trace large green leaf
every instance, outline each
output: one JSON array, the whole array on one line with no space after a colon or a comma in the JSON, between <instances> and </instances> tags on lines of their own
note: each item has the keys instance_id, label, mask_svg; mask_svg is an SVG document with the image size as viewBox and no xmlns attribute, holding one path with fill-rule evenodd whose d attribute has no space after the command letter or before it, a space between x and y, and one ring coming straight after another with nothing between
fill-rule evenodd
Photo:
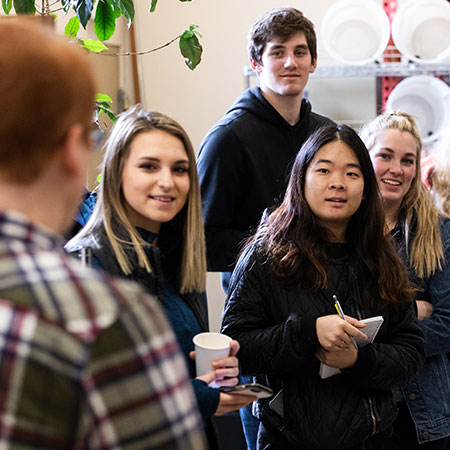
<instances>
[{"instance_id":1,"label":"large green leaf","mask_svg":"<svg viewBox=\"0 0 450 450\"><path fill-rule=\"evenodd\" d=\"M100 41L95 40L91 39L81 39L82 45L84 47L91 51L96 53L100 53L101 51L109 49L108 48L108 47Z\"/></svg>"},{"instance_id":2,"label":"large green leaf","mask_svg":"<svg viewBox=\"0 0 450 450\"><path fill-rule=\"evenodd\" d=\"M82 26L86 29L87 24L91 17L93 6L93 0L77 0L76 4L75 5L75 9L76 15L77 15Z\"/></svg>"},{"instance_id":3,"label":"large green leaf","mask_svg":"<svg viewBox=\"0 0 450 450\"><path fill-rule=\"evenodd\" d=\"M98 39L102 41L109 40L114 33L116 28L114 11L111 5L100 0L97 5L96 12L94 20L94 31Z\"/></svg>"},{"instance_id":4,"label":"large green leaf","mask_svg":"<svg viewBox=\"0 0 450 450\"><path fill-rule=\"evenodd\" d=\"M12 0L2 0L2 4L3 10L6 14L9 14L10 11L12 6Z\"/></svg>"},{"instance_id":5,"label":"large green leaf","mask_svg":"<svg viewBox=\"0 0 450 450\"><path fill-rule=\"evenodd\" d=\"M122 14L122 12L118 6L119 5L115 4L114 0L108 0L110 4L111 8L112 8L114 13L115 19L119 18Z\"/></svg>"},{"instance_id":6,"label":"large green leaf","mask_svg":"<svg viewBox=\"0 0 450 450\"><path fill-rule=\"evenodd\" d=\"M13 0L13 2L14 8L17 14L34 14L36 10L35 7L35 0Z\"/></svg>"},{"instance_id":7,"label":"large green leaf","mask_svg":"<svg viewBox=\"0 0 450 450\"><path fill-rule=\"evenodd\" d=\"M151 0L151 4L149 9L149 13L151 13L155 11L157 3L158 0Z\"/></svg>"},{"instance_id":8,"label":"large green leaf","mask_svg":"<svg viewBox=\"0 0 450 450\"><path fill-rule=\"evenodd\" d=\"M134 9L134 5L132 0L109 0L115 7L119 9L122 13L128 20L128 26L130 26L134 19L135 10Z\"/></svg>"},{"instance_id":9,"label":"large green leaf","mask_svg":"<svg viewBox=\"0 0 450 450\"><path fill-rule=\"evenodd\" d=\"M203 51L201 44L200 44L196 34L197 33L192 30L196 27L191 25L190 29L185 31L181 36L179 41L179 45L181 53L185 58L185 62L188 67L193 71L201 61L202 49Z\"/></svg>"},{"instance_id":10,"label":"large green leaf","mask_svg":"<svg viewBox=\"0 0 450 450\"><path fill-rule=\"evenodd\" d=\"M80 27L80 23L78 17L75 16L70 19L65 27L64 34L72 38L76 38L77 35Z\"/></svg>"},{"instance_id":11,"label":"large green leaf","mask_svg":"<svg viewBox=\"0 0 450 450\"><path fill-rule=\"evenodd\" d=\"M189 2L193 0L180 0L178 1L185 2Z\"/></svg>"}]
</instances>

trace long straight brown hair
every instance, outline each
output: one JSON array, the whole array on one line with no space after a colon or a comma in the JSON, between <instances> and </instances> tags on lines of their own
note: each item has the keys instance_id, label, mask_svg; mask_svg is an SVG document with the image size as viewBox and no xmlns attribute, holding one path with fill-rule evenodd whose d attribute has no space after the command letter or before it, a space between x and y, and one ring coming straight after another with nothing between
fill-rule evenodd
<instances>
[{"instance_id":1,"label":"long straight brown hair","mask_svg":"<svg viewBox=\"0 0 450 450\"><path fill-rule=\"evenodd\" d=\"M176 121L165 115L157 112L147 112L138 104L120 115L107 141L105 154L102 163L98 199L93 214L84 228L65 245L71 248L85 237L92 234L96 236L103 227L123 274L130 274L136 262L128 257L125 248L132 246L137 256L137 264L151 274L151 267L143 248L146 243L128 219L121 183L124 166L128 157L131 143L138 134L158 130L163 131L179 139L184 145L188 157L190 188L186 204L171 222L177 223L182 243L180 269L180 293L204 292L206 287L206 250L201 205L201 199L195 160L195 155L192 144L186 132ZM125 240L118 232L119 227L127 232L129 240Z\"/></svg>"}]
</instances>

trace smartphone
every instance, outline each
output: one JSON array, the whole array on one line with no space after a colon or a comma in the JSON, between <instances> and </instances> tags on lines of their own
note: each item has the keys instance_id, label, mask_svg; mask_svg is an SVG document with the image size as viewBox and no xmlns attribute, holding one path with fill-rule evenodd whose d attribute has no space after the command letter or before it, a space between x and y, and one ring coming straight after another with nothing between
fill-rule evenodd
<instances>
[{"instance_id":1,"label":"smartphone","mask_svg":"<svg viewBox=\"0 0 450 450\"><path fill-rule=\"evenodd\" d=\"M283 389L281 389L277 394L276 396L272 398L269 402L269 407L274 411L281 417L284 417L284 408L283 393Z\"/></svg>"},{"instance_id":2,"label":"smartphone","mask_svg":"<svg viewBox=\"0 0 450 450\"><path fill-rule=\"evenodd\" d=\"M256 383L252 383L248 384L245 384L232 386L222 387L220 389L222 392L230 394L235 394L256 396L258 399L271 397L273 395L273 391L269 388L260 384Z\"/></svg>"}]
</instances>

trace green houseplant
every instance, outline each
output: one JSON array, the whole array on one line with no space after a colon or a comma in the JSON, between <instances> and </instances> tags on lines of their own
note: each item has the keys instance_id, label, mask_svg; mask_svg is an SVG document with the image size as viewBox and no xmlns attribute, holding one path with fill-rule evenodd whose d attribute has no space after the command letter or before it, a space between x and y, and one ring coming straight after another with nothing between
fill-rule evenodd
<instances>
[{"instance_id":1,"label":"green houseplant","mask_svg":"<svg viewBox=\"0 0 450 450\"><path fill-rule=\"evenodd\" d=\"M71 10L76 14L68 20L65 29L65 34L90 51L98 53L109 51L106 42L114 35L116 28L116 20L123 15L130 26L134 20L135 10L133 0L1 0L3 12L9 15L13 8L16 14L37 14L43 16L50 16L62 11L66 16ZM155 48L135 53L139 55L150 53L161 49L178 40L181 54L184 58L186 65L193 71L201 61L202 47L198 38L202 36L196 31L197 25L191 25L187 29L167 43ZM110 109L111 98L104 94L98 94L96 103L98 114L105 113L115 122L115 115ZM95 34L98 39L78 39L77 36L81 26L85 29L89 21L93 21ZM149 0L149 13L154 13L158 0ZM132 51L121 55L133 55ZM184 2L190 0L178 0Z\"/></svg>"},{"instance_id":2,"label":"green houseplant","mask_svg":"<svg viewBox=\"0 0 450 450\"><path fill-rule=\"evenodd\" d=\"M63 10L66 14L71 10L75 11L75 16L69 20L66 26L66 34L75 39L81 25L85 29L90 20L94 20L94 32L99 40L85 39L80 40L82 45L92 51L99 52L107 50L107 46L103 42L109 40L114 34L116 27L116 20L121 16L126 17L129 27L133 21L135 12L133 0L2 0L2 9L8 15L14 6L16 14L32 14L51 15ZM179 39L179 47L188 67L192 70L199 64L201 59L202 49L198 39L201 35L196 31L197 25L191 25L188 29L168 43L157 48L162 48ZM154 13L158 0L150 0L149 13ZM148 53L157 49L153 49L141 53ZM178 0L184 2L190 0Z\"/></svg>"}]
</instances>

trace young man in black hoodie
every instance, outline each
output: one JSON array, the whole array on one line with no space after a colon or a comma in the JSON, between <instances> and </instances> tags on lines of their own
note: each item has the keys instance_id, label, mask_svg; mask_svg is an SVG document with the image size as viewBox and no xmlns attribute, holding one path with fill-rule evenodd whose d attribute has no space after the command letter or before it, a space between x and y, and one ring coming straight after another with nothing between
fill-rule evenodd
<instances>
[{"instance_id":1,"label":"young man in black hoodie","mask_svg":"<svg viewBox=\"0 0 450 450\"><path fill-rule=\"evenodd\" d=\"M313 24L299 11L293 8L278 8L272 10L260 18L251 29L249 35L249 57L252 68L259 75L259 86L245 91L221 120L213 126L201 144L198 156L198 171L201 188L207 247L208 270L222 272L222 285L226 294L233 268L242 245L257 226L264 210L283 199L291 166L299 149L308 136L316 129L330 122L330 120L312 112L310 103L301 97L310 75L315 71L317 62L316 37ZM247 443L250 450L255 449L257 426L248 407L240 410Z\"/></svg>"},{"instance_id":2,"label":"young man in black hoodie","mask_svg":"<svg viewBox=\"0 0 450 450\"><path fill-rule=\"evenodd\" d=\"M310 103L301 97L310 75L316 68L317 60L315 26L299 11L293 8L277 8L262 16L251 29L249 36L249 56L252 68L259 76L259 86L245 91L221 120L212 127L201 144L198 156L198 170L200 182L207 243L208 270L222 272L222 284L225 292L241 246L258 224L264 210L282 200L284 195L291 165L299 149L310 133L331 120L312 112Z\"/></svg>"}]
</instances>

